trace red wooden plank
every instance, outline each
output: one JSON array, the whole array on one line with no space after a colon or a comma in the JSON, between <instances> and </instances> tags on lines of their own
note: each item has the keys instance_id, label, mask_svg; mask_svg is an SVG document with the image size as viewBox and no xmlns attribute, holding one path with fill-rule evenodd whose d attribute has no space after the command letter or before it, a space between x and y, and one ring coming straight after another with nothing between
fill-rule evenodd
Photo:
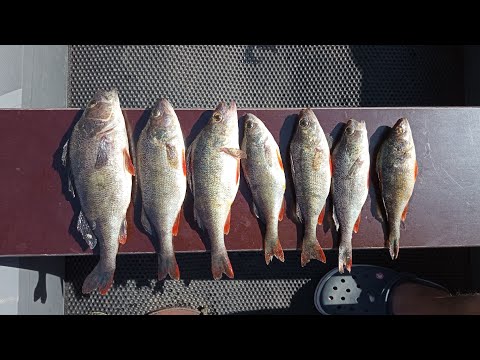
<instances>
[{"instance_id":1,"label":"red wooden plank","mask_svg":"<svg viewBox=\"0 0 480 360\"><path fill-rule=\"evenodd\" d=\"M384 126L392 126L399 117L409 117L416 145L419 173L405 228L402 232L401 247L427 247L476 246L480 244L478 237L480 226L479 218L480 196L480 151L477 144L480 137L480 108L340 108L336 109L315 109L316 113L326 133L339 134L340 124L351 117L366 120L372 149L378 142ZM65 136L79 113L77 109L51 110L0 110L0 166L2 173L0 180L0 255L65 255L89 253L75 229L74 209L62 190L62 181L59 173L61 149ZM225 241L229 250L262 250L262 236L257 220L251 213L247 202L250 196L243 178L240 189L232 208L231 230ZM286 150L296 119L297 109L272 109L268 110L239 110L239 116L249 111L262 119L280 144L284 163L288 164ZM372 216L370 195L363 209L360 231L352 237L355 248L383 247L384 239L382 225ZM203 251L206 247L193 222L191 198L188 197L184 207L179 234L175 241L175 251ZM201 128L210 114L202 110L177 110L188 145ZM154 248L150 240L135 226L130 226L129 242L119 248L122 253L153 252ZM287 216L278 226L283 249L295 249L302 230ZM331 248L334 243L328 224L328 214L324 227L318 227L318 237L323 248ZM124 111L129 122L139 131L145 118L143 110L130 109ZM292 206L291 187L287 186L288 208Z\"/></svg>"}]
</instances>

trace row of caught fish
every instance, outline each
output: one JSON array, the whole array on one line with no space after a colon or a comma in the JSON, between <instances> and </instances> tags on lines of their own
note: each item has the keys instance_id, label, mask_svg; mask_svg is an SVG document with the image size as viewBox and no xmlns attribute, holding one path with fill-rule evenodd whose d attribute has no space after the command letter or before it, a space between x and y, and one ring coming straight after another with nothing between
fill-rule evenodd
<instances>
[{"instance_id":1,"label":"row of caught fish","mask_svg":"<svg viewBox=\"0 0 480 360\"><path fill-rule=\"evenodd\" d=\"M229 106L222 102L216 108L211 118L186 151L182 131L174 110L166 99L159 100L153 109L136 145L136 172L131 160L127 133L116 90L97 92L75 126L70 139L65 145L62 159L69 170L69 190L80 199L81 211L78 218L77 229L92 249L99 243L100 261L84 282L82 292L88 293L98 288L105 295L113 282L118 244L126 243L127 233L126 213L130 202L133 175L137 175L142 202L141 222L146 231L160 240L158 279L164 279L168 273L173 280L181 277L175 257L172 238L178 234L180 215L188 184L194 199L194 217L200 228L207 232L211 242L211 268L214 279L220 279L223 273L233 279L234 273L223 241L230 229L230 210L238 190L241 165L253 197L253 213L266 224L265 242L265 259L267 264L275 257L284 262L284 256L278 234L278 221L282 220L285 210L284 194L286 182L283 165L278 146L272 135L260 119L251 114L246 115L243 141L240 148L237 109L234 101ZM365 122L349 120L340 141L331 154L325 135L313 111L307 109L301 111L295 133L290 146L291 167L296 195L296 216L305 225L301 259L302 267L313 258L325 262L325 255L316 237L316 228L323 220L327 196L332 193L334 222L341 235L339 250L339 270L343 273L344 266L350 271L352 260L352 231L357 233L360 221L360 213L368 193L370 160ZM400 229L400 220L404 220L417 172L414 146L408 120L400 119L379 152L376 166L390 230L390 251L393 258L398 256Z\"/></svg>"}]
</instances>

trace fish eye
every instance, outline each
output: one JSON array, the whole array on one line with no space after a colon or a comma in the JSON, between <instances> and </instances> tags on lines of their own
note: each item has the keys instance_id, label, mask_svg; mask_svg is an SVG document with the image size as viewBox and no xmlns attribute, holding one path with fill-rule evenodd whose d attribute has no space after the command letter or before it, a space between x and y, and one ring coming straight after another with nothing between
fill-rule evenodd
<instances>
[{"instance_id":1,"label":"fish eye","mask_svg":"<svg viewBox=\"0 0 480 360\"><path fill-rule=\"evenodd\" d=\"M346 132L350 135L353 135L355 131L353 128L354 127L349 126L346 128Z\"/></svg>"},{"instance_id":2,"label":"fish eye","mask_svg":"<svg viewBox=\"0 0 480 360\"><path fill-rule=\"evenodd\" d=\"M222 118L221 114L217 112L218 113L214 113L212 117L215 122L218 122L222 120Z\"/></svg>"},{"instance_id":3,"label":"fish eye","mask_svg":"<svg viewBox=\"0 0 480 360\"><path fill-rule=\"evenodd\" d=\"M97 101L96 100L92 100L89 104L88 107L91 108L95 107L97 105Z\"/></svg>"},{"instance_id":4,"label":"fish eye","mask_svg":"<svg viewBox=\"0 0 480 360\"><path fill-rule=\"evenodd\" d=\"M153 117L158 117L160 114L160 110L156 109L154 109L153 113Z\"/></svg>"},{"instance_id":5,"label":"fish eye","mask_svg":"<svg viewBox=\"0 0 480 360\"><path fill-rule=\"evenodd\" d=\"M397 133L402 134L403 134L405 130L404 129L402 126L398 126L397 129Z\"/></svg>"},{"instance_id":6,"label":"fish eye","mask_svg":"<svg viewBox=\"0 0 480 360\"><path fill-rule=\"evenodd\" d=\"M301 119L299 123L301 125L299 126L306 127L310 124L309 123L307 119Z\"/></svg>"},{"instance_id":7,"label":"fish eye","mask_svg":"<svg viewBox=\"0 0 480 360\"><path fill-rule=\"evenodd\" d=\"M247 121L246 126L249 130L250 129L254 128L255 124L251 121Z\"/></svg>"}]
</instances>

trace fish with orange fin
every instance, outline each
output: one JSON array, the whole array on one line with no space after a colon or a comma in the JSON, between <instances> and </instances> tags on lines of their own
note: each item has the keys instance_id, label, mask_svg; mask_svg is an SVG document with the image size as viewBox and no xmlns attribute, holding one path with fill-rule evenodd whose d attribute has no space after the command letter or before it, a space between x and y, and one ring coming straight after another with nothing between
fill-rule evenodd
<instances>
[{"instance_id":1,"label":"fish with orange fin","mask_svg":"<svg viewBox=\"0 0 480 360\"><path fill-rule=\"evenodd\" d=\"M338 264L339 272L343 274L345 266L350 273L352 264L352 231L357 233L359 228L362 208L367 198L369 187L369 171L370 165L369 146L365 121L360 122L353 119L349 119L339 142L335 147L332 153L333 170L332 185L333 208L332 213L337 231L340 230L340 238Z\"/></svg>"},{"instance_id":2,"label":"fish with orange fin","mask_svg":"<svg viewBox=\"0 0 480 360\"><path fill-rule=\"evenodd\" d=\"M286 181L281 157L278 145L270 132L261 120L252 114L245 114L244 134L241 149L246 153L247 158L241 160L242 168L246 179L253 196L253 210L256 217L266 224L265 243L265 248L264 253L267 266L274 256L282 262L284 262L284 255L282 247L279 240L278 231L278 221L282 221L285 210L285 203L284 196L286 185Z\"/></svg>"},{"instance_id":3,"label":"fish with orange fin","mask_svg":"<svg viewBox=\"0 0 480 360\"><path fill-rule=\"evenodd\" d=\"M290 145L290 159L296 199L296 213L298 220L305 224L300 265L304 266L313 258L325 263L326 259L324 252L317 239L316 234L317 224L322 224L325 212L325 206L331 184L331 162L329 146L323 130L317 118L311 109L305 109L300 112L297 128Z\"/></svg>"},{"instance_id":4,"label":"fish with orange fin","mask_svg":"<svg viewBox=\"0 0 480 360\"><path fill-rule=\"evenodd\" d=\"M195 220L200 228L207 232L210 240L211 250L211 268L214 279L219 280L224 272L229 278L235 277L224 242L224 235L228 235L230 230L231 208L239 187L240 167L240 159L246 157L245 153L239 149L239 137L237 107L233 100L229 105L222 101L216 108L208 122L196 137L187 150L187 179L188 185L193 195L194 202L193 207Z\"/></svg>"},{"instance_id":5,"label":"fish with orange fin","mask_svg":"<svg viewBox=\"0 0 480 360\"><path fill-rule=\"evenodd\" d=\"M158 257L158 279L162 280L168 275L175 280L180 280L180 273L175 256L172 237L178 234L182 206L186 193L186 171L185 148L182 130L176 114L171 104L165 99L160 99L153 108L148 121L140 135L136 149L137 155L137 168L139 184L142 197L142 208L141 221L144 228L150 235L159 237L160 247Z\"/></svg>"},{"instance_id":6,"label":"fish with orange fin","mask_svg":"<svg viewBox=\"0 0 480 360\"><path fill-rule=\"evenodd\" d=\"M389 248L392 259L397 259L399 251L400 229L400 224L405 221L407 213L409 201L413 193L415 183L418 172L418 168L416 157L415 147L409 122L405 117L398 120L389 134L382 144L377 155L376 166L376 171L379 179L380 191L387 219L389 231Z\"/></svg>"},{"instance_id":7,"label":"fish with orange fin","mask_svg":"<svg viewBox=\"0 0 480 360\"><path fill-rule=\"evenodd\" d=\"M92 250L98 243L100 251L100 259L98 263L83 283L82 292L89 293L98 288L102 296L107 293L112 284L116 265L116 257L120 243L124 244L127 239L127 225L126 214L131 200L132 178L135 172L130 156L128 138L125 122L120 106L118 92L114 89L109 91L98 90L88 104L79 121L75 124L71 137L64 147L62 157L63 162L69 169L69 188L73 195L79 198L81 209L78 219L77 229Z\"/></svg>"}]
</instances>

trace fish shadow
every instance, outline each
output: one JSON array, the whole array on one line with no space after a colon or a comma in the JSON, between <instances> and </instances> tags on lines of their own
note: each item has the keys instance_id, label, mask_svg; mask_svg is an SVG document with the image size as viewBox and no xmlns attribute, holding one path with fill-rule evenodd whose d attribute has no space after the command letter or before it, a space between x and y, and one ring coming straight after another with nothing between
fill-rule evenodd
<instances>
[{"instance_id":1,"label":"fish shadow","mask_svg":"<svg viewBox=\"0 0 480 360\"><path fill-rule=\"evenodd\" d=\"M70 138L76 124L80 119L83 113L83 110L79 110L74 117L68 129L61 139L58 147L52 157L52 167L58 174L61 180L62 192L65 198L71 205L74 215L69 225L68 232L78 244L83 251L86 251L89 247L81 235L77 230L77 221L81 208L79 200L77 196L73 197L68 188L68 182L70 167L68 156L66 166L63 166L62 159L63 147ZM93 251L94 254L99 254L99 250L97 246ZM76 188L72 177L71 179L74 190Z\"/></svg>"},{"instance_id":2,"label":"fish shadow","mask_svg":"<svg viewBox=\"0 0 480 360\"><path fill-rule=\"evenodd\" d=\"M331 191L327 198L325 207L325 214L323 224L322 223L324 233L326 233L330 230L332 237L332 248L338 248L340 240L340 235L336 228L333 218L333 197ZM346 126L346 123L340 122L333 129L330 134L326 134L328 145L329 143L331 157L335 147L340 140Z\"/></svg>"},{"instance_id":3,"label":"fish shadow","mask_svg":"<svg viewBox=\"0 0 480 360\"><path fill-rule=\"evenodd\" d=\"M191 228L197 232L199 236L207 251L211 251L211 245L210 240L206 231L202 230L198 225L194 217L194 202L193 195L190 188L188 187L184 202L183 210L185 219ZM195 123L192 128L189 134L185 140L186 149L188 150L188 148L198 135L208 122L214 112L211 109L202 113L200 117ZM187 164L187 170L189 165Z\"/></svg>"},{"instance_id":4,"label":"fish shadow","mask_svg":"<svg viewBox=\"0 0 480 360\"><path fill-rule=\"evenodd\" d=\"M369 139L370 165L371 163L369 176L370 180L369 193L371 202L370 207L371 215L381 224L384 235L384 244L386 247L388 240L388 232L389 234L388 224L386 220L386 214L381 196L378 176L376 170L376 161L379 150L384 141L391 132L392 128L387 126L379 126Z\"/></svg>"},{"instance_id":5,"label":"fish shadow","mask_svg":"<svg viewBox=\"0 0 480 360\"><path fill-rule=\"evenodd\" d=\"M256 220L261 232L263 248L265 248L265 240L266 226L263 219L256 217L253 210L253 196L250 189L243 172L243 166L241 166L242 170L240 175L239 186L239 190L249 206L250 211L253 216ZM244 133L244 126L246 113L240 117L239 120L240 137L239 141L241 146L243 141ZM241 162L245 161L242 158Z\"/></svg>"},{"instance_id":6,"label":"fish shadow","mask_svg":"<svg viewBox=\"0 0 480 360\"><path fill-rule=\"evenodd\" d=\"M280 130L280 137L279 146L280 152L284 165L284 169L286 181L285 199L286 203L286 208L285 215L295 224L297 237L296 242L296 248L301 249L303 240L304 228L296 214L296 197L291 168L290 148L290 144L295 133L298 120L298 114L293 114L286 117L284 122Z\"/></svg>"}]
</instances>

